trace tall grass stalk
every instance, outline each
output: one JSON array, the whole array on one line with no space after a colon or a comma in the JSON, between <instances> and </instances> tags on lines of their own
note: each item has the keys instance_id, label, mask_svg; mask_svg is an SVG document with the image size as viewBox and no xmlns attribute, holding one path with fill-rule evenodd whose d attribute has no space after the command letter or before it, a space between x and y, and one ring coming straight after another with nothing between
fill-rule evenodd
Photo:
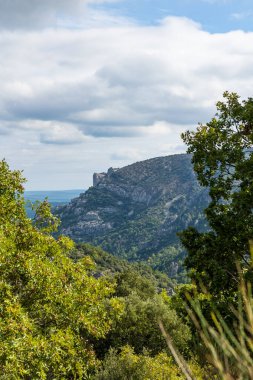
<instances>
[{"instance_id":1,"label":"tall grass stalk","mask_svg":"<svg viewBox=\"0 0 253 380\"><path fill-rule=\"evenodd\" d=\"M212 312L211 316L213 323L209 323L203 314L200 303L189 296L190 306L186 305L189 314L198 331L199 335L207 350L207 360L216 370L222 380L253 380L253 300L251 284L247 283L241 278L239 289L239 300L237 310L232 310L234 315L234 322L233 326L229 326L219 312ZM175 348L168 334L164 329L161 322L159 322L160 328L167 342L167 344L175 360L184 374L187 380L193 380L194 379L187 366L187 364Z\"/></svg>"},{"instance_id":2,"label":"tall grass stalk","mask_svg":"<svg viewBox=\"0 0 253 380\"><path fill-rule=\"evenodd\" d=\"M162 333L166 341L167 345L171 352L177 364L181 371L184 375L187 380L195 380L195 379L192 374L190 369L186 362L182 356L178 351L175 346L174 347L173 341L169 334L167 333L161 320L159 320L159 326Z\"/></svg>"}]
</instances>

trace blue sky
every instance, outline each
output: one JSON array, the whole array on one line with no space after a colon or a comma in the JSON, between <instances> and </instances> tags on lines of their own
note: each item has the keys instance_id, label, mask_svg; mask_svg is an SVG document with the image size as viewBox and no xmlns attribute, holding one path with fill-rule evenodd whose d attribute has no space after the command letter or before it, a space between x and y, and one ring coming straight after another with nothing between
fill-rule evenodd
<instances>
[{"instance_id":1,"label":"blue sky","mask_svg":"<svg viewBox=\"0 0 253 380\"><path fill-rule=\"evenodd\" d=\"M206 122L215 114L215 104L226 90L238 92L243 99L253 95L253 6L249 0L180 0L169 1L161 0L42 0L0 0L0 151L13 168L22 169L28 180L27 190L44 190L86 188L91 185L93 172L104 172L110 167L120 167L148 158L186 152L179 134L188 129L194 129L199 122Z\"/></svg>"},{"instance_id":2,"label":"blue sky","mask_svg":"<svg viewBox=\"0 0 253 380\"><path fill-rule=\"evenodd\" d=\"M161 19L167 16L181 16L189 18L201 24L204 29L213 33L220 33L232 30L239 29L246 31L253 31L253 7L252 0L138 0L124 0L110 4L102 4L92 7L99 9L109 10L123 16L136 20L141 24L148 25L157 25Z\"/></svg>"}]
</instances>

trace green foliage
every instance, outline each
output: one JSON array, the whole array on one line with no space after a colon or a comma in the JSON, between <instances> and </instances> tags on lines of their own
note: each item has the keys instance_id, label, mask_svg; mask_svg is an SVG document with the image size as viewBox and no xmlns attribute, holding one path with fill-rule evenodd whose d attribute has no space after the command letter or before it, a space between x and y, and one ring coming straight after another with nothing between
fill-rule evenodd
<instances>
[{"instance_id":1,"label":"green foliage","mask_svg":"<svg viewBox=\"0 0 253 380\"><path fill-rule=\"evenodd\" d=\"M124 346L119 353L115 349L110 350L103 363L93 380L184 380L184 376L180 372L180 371L171 358L164 352L160 353L154 357L149 355L148 351L144 351L142 354L138 355L135 354L133 349L129 346ZM191 363L190 365L193 371L196 380L200 380L204 379L204 371L199 368L195 363Z\"/></svg>"},{"instance_id":2,"label":"green foliage","mask_svg":"<svg viewBox=\"0 0 253 380\"><path fill-rule=\"evenodd\" d=\"M171 279L177 281L175 282L179 284L186 283L190 280L187 277L185 269L183 264L185 259L186 253L184 248L179 244L175 244L164 248L159 252L153 255L147 260L149 265L154 269L165 272Z\"/></svg>"},{"instance_id":3,"label":"green foliage","mask_svg":"<svg viewBox=\"0 0 253 380\"><path fill-rule=\"evenodd\" d=\"M148 349L153 356L166 349L166 343L163 338L159 329L158 320L162 318L166 327L172 332L173 341L179 346L181 350L188 354L191 337L190 328L178 316L176 312L170 305L169 298L165 290L160 294L155 293L155 290L151 283L148 284L147 279L141 279L141 276L137 277L135 271L127 275L123 272L118 279L118 284L116 288L116 294L120 295L120 301L125 305L120 319L114 321L110 330L105 339L101 339L94 342L96 350L100 357L104 356L110 346L117 349L127 344L133 347L136 353L141 353L144 348ZM146 284L146 289L142 288Z\"/></svg>"},{"instance_id":4,"label":"green foliage","mask_svg":"<svg viewBox=\"0 0 253 380\"><path fill-rule=\"evenodd\" d=\"M158 354L161 350L166 349L166 344L160 332L158 324L158 319L162 317L168 329L173 330L173 337L175 342L179 345L182 350L187 351L191 337L188 326L182 322L170 305L170 303L167 291L171 291L171 284L166 275L158 272L154 272L148 267L139 263L130 263L106 253L99 248L95 248L87 244L82 244L77 246L77 250L72 252L72 257L79 259L90 255L94 261L98 264L95 268L91 268L92 273L96 276L104 276L116 282L116 286L114 295L118 297L124 306L121 318L114 321L110 330L105 339L94 340L94 346L99 357L103 358L110 346L117 349L126 344L131 345L137 353L141 353L144 347L148 349L153 355Z\"/></svg>"},{"instance_id":5,"label":"green foliage","mask_svg":"<svg viewBox=\"0 0 253 380\"><path fill-rule=\"evenodd\" d=\"M181 240L188 252L188 256L185 262L187 268L190 272L190 276L199 284L203 283L212 294L221 294L228 303L232 301L238 286L238 280L236 263L240 262L243 270L249 278L252 272L249 265L249 246L248 241L253 237L253 215L252 211L253 195L253 98L240 102L238 94L225 92L224 97L224 102L217 102L217 114L210 122L205 125L200 124L196 132L187 132L182 135L184 141L188 146L188 153L192 153L192 161L199 180L202 185L210 188L211 201L205 212L210 226L210 231L202 234L192 227L180 234Z\"/></svg>"},{"instance_id":6,"label":"green foliage","mask_svg":"<svg viewBox=\"0 0 253 380\"><path fill-rule=\"evenodd\" d=\"M131 270L127 270L123 271L115 276L117 282L116 295L120 297L124 297L128 296L132 294L136 294L140 298L145 300L149 298L153 298L155 296L157 289L155 288L155 284L151 280L146 277L141 275L135 268Z\"/></svg>"},{"instance_id":7,"label":"green foliage","mask_svg":"<svg viewBox=\"0 0 253 380\"><path fill-rule=\"evenodd\" d=\"M134 281L145 281L147 280L148 287L153 286L156 292L160 292L162 289L166 289L169 293L174 287L174 282L164 273L157 270L153 270L147 262L130 262L106 252L99 247L95 247L85 243L78 243L75 249L70 252L70 257L75 261L87 256L91 257L96 265L92 269L92 273L95 277L106 276L116 278L118 283L123 280L123 277L136 276L135 280L133 278L133 283L127 280L127 286L139 288L140 287L134 285ZM123 276L121 281L121 276ZM118 286L117 291L118 293Z\"/></svg>"},{"instance_id":8,"label":"green foliage","mask_svg":"<svg viewBox=\"0 0 253 380\"><path fill-rule=\"evenodd\" d=\"M22 174L18 171L11 171L6 162L2 161L0 165L0 298L0 369L1 379L82 379L96 364L95 354L90 342L92 338L104 337L110 328L113 320L117 319L116 315L120 315L122 308L121 303L116 299L111 298L114 286L112 282L102 278L98 280L88 274L88 270L92 264L90 259L85 258L75 263L66 255L73 247L72 241L65 237L60 237L56 240L51 235L57 225L58 221L51 213L47 201L38 207L34 225L27 216L24 207Z\"/></svg>"},{"instance_id":9,"label":"green foliage","mask_svg":"<svg viewBox=\"0 0 253 380\"><path fill-rule=\"evenodd\" d=\"M147 348L153 355L156 354L167 348L165 342L161 335L158 324L159 318L162 318L165 326L169 330L175 343L182 350L186 351L188 350L191 337L190 331L187 325L180 320L175 311L169 307L168 303L165 302L162 295L157 295L151 298L144 300L137 295L133 293L123 299L125 307L121 321L114 324L108 336L114 347L118 348L125 344L131 345L135 350L138 353L142 352L143 348Z\"/></svg>"},{"instance_id":10,"label":"green foliage","mask_svg":"<svg viewBox=\"0 0 253 380\"><path fill-rule=\"evenodd\" d=\"M252 255L253 215L252 211L253 197L253 98L240 102L238 94L225 92L224 96L225 100L217 103L217 113L215 118L205 125L200 124L196 132L186 132L182 137L189 147L188 152L192 154L192 161L199 180L202 185L209 187L211 202L205 211L210 228L209 232L200 232L193 228L188 229L180 234L181 240L188 252L188 256L185 262L190 275L196 285L183 287L171 301L173 307L177 309L180 315L184 315L184 309L188 309L189 314L202 340L199 344L202 349L202 357L205 353L218 374L218 378L225 380L253 380L253 369L252 365L253 353L253 307L251 287L252 281ZM182 300L182 292L188 292L188 296L184 295Z\"/></svg>"},{"instance_id":11,"label":"green foliage","mask_svg":"<svg viewBox=\"0 0 253 380\"><path fill-rule=\"evenodd\" d=\"M178 379L184 379L180 375L180 373L176 367L172 362L172 359L165 354L160 354L156 357L152 358L146 353L137 356L129 345L122 348L120 354L115 350L111 349L105 359L103 365L97 373L94 379L97 380L147 380Z\"/></svg>"},{"instance_id":12,"label":"green foliage","mask_svg":"<svg viewBox=\"0 0 253 380\"><path fill-rule=\"evenodd\" d=\"M216 370L222 380L253 380L253 301L251 285L245 282L239 274L240 279L238 308L233 310L234 316L233 326L230 326L217 310L211 313L212 320L208 321L203 310L200 302L195 298L190 299L191 305L188 310L198 332L207 353L207 357L209 361Z\"/></svg>"}]
</instances>

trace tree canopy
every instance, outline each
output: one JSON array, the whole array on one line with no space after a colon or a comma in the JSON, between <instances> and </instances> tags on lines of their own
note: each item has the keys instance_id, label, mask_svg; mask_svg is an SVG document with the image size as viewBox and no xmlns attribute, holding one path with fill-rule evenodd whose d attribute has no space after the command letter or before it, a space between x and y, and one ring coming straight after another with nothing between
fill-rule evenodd
<instances>
[{"instance_id":1,"label":"tree canopy","mask_svg":"<svg viewBox=\"0 0 253 380\"><path fill-rule=\"evenodd\" d=\"M24 180L20 171L11 171L6 161L0 161L0 327L0 365L1 379L53 379L64 378L81 379L96 363L95 353L89 341L90 337L97 338L104 337L110 328L113 317L120 313L121 305L119 301L111 297L114 287L114 283L103 278L96 279L88 274L87 270L92 265L92 261L87 257L75 263L65 254L73 248L73 242L65 237L60 237L56 240L51 234L59 221L51 214L49 205L46 201L38 207L36 219L34 224L26 215L24 206L23 189Z\"/></svg>"},{"instance_id":2,"label":"tree canopy","mask_svg":"<svg viewBox=\"0 0 253 380\"><path fill-rule=\"evenodd\" d=\"M99 255L101 260L108 259L108 255L90 246L83 246L78 258L74 252L74 243L65 236L53 237L60 221L51 213L49 203L45 201L37 206L34 221L28 218L25 211L24 190L23 186L24 180L20 171L11 171L6 161L0 161L0 366L1 378L10 380L23 379L82 379L95 378L101 371L110 372L110 360L119 362L116 372L121 369L127 377L129 371L124 363L125 359L119 352L129 352L135 361L140 362L140 370L133 365L134 379L139 371L141 378L145 379L151 365L155 368L161 363L165 372L178 374L178 369L173 365L169 352L161 354L167 347L158 327L158 318L162 318L167 329L172 332L172 337L181 349L188 353L191 334L189 328L182 322L170 305L169 298L165 290L159 294L160 278L143 269L139 273L138 266L131 268L130 263L122 267L118 273L103 273L97 278L94 264L89 255ZM112 359L106 359L111 346ZM129 344L133 347L128 349L123 347ZM146 347L147 351L145 355L141 355Z\"/></svg>"},{"instance_id":3,"label":"tree canopy","mask_svg":"<svg viewBox=\"0 0 253 380\"><path fill-rule=\"evenodd\" d=\"M195 228L189 228L180 234L182 243L186 247L188 254L185 264L191 276L198 284L202 283L212 294L222 294L226 296L232 295L238 287L238 272L237 263L239 262L243 271L249 278L251 275L249 241L253 236L253 110L253 98L241 101L237 94L225 92L223 101L217 102L217 113L208 123L199 125L196 131L188 131L181 136L188 147L188 153L192 154L192 160L196 174L201 185L209 187L210 203L205 211L210 229L207 233L199 233Z\"/></svg>"}]
</instances>

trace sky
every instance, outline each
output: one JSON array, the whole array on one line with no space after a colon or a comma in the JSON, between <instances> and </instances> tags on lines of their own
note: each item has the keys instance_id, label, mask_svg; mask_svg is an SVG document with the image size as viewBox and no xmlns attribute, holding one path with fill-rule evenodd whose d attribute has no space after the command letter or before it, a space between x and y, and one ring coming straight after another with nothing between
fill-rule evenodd
<instances>
[{"instance_id":1,"label":"sky","mask_svg":"<svg viewBox=\"0 0 253 380\"><path fill-rule=\"evenodd\" d=\"M253 95L253 0L65 0L0 0L0 143L1 159L5 158L12 169L22 169L27 180L26 190L37 190L87 189L92 183L92 173L106 171L110 167L121 167L144 159L172 154L182 153L187 150L179 136L183 131L196 128L199 122L206 123L215 113L215 104L226 90L236 92L244 99Z\"/></svg>"}]
</instances>

